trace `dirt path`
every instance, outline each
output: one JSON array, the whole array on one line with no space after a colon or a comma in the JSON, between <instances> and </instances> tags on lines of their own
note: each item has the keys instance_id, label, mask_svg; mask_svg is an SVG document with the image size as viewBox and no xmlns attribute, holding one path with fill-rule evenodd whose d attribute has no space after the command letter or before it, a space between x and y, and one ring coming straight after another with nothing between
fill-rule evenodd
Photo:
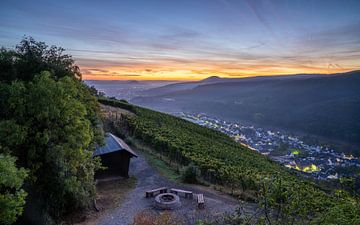
<instances>
[{"instance_id":1,"label":"dirt path","mask_svg":"<svg viewBox=\"0 0 360 225\"><path fill-rule=\"evenodd\" d=\"M223 214L225 212L233 212L238 204L236 200L228 196L213 190L207 190L207 188L174 183L175 182L170 181L162 176L149 165L142 155L139 155L139 157L131 160L130 171L130 175L135 176L138 182L134 190L132 190L120 206L111 212L98 223L104 225L126 225L132 222L135 215L140 212L149 210L149 211L161 213L161 211L153 208L153 204L154 198L145 198L145 191L148 190L163 186L170 188L180 188L193 191L193 193L204 193L206 207L202 210L198 210L195 198L193 200L181 198L182 206L178 209L171 211L174 213L180 218L184 219L188 224L196 220L196 219L207 218ZM253 207L249 205L250 208Z\"/></svg>"}]
</instances>

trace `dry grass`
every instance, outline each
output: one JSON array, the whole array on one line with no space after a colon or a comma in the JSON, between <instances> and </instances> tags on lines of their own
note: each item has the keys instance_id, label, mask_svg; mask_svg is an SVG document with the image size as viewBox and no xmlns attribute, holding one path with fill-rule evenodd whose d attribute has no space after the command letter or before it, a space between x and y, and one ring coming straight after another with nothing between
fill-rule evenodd
<instances>
[{"instance_id":1,"label":"dry grass","mask_svg":"<svg viewBox=\"0 0 360 225\"><path fill-rule=\"evenodd\" d=\"M109 106L101 104L100 103L101 114L104 116L108 117L113 118L117 116L121 116L119 115L122 114L134 116L135 114L127 110L121 108Z\"/></svg>"},{"instance_id":2,"label":"dry grass","mask_svg":"<svg viewBox=\"0 0 360 225\"><path fill-rule=\"evenodd\" d=\"M126 115L135 116L135 114L131 112L130 111L115 107L100 104L101 116L103 124L103 127L105 131L111 131L111 125L113 122L118 120L122 115Z\"/></svg>"},{"instance_id":3,"label":"dry grass","mask_svg":"<svg viewBox=\"0 0 360 225\"><path fill-rule=\"evenodd\" d=\"M136 183L136 179L135 177L131 177L127 179L120 179L110 180L98 182L97 187L97 205L99 208L108 209L114 208L120 204L121 200L125 198L129 190L133 189L135 187Z\"/></svg>"},{"instance_id":4,"label":"dry grass","mask_svg":"<svg viewBox=\"0 0 360 225\"><path fill-rule=\"evenodd\" d=\"M167 211L161 212L163 213L158 214L147 212L141 212L136 215L132 224L130 225L180 225L185 223L179 219L173 214Z\"/></svg>"}]
</instances>

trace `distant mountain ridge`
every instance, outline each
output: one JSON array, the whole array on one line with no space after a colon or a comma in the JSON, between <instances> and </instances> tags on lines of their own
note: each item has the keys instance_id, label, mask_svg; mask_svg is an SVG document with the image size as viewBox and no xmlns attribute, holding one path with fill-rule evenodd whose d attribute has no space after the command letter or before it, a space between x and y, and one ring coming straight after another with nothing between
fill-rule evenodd
<instances>
[{"instance_id":1,"label":"distant mountain ridge","mask_svg":"<svg viewBox=\"0 0 360 225\"><path fill-rule=\"evenodd\" d=\"M145 96L156 96L166 94L173 92L186 90L195 88L202 85L218 83L239 82L249 82L265 80L269 80L296 79L303 79L317 77L330 76L326 74L293 74L291 75L282 75L260 76L251 77L231 78L224 78L217 76L211 76L202 80L196 81L184 82L180 82L159 87L152 89L147 90L142 94Z\"/></svg>"},{"instance_id":2,"label":"distant mountain ridge","mask_svg":"<svg viewBox=\"0 0 360 225\"><path fill-rule=\"evenodd\" d=\"M207 78L206 78L200 81L203 82L217 82L222 80L223 79L218 76L211 76Z\"/></svg>"}]
</instances>

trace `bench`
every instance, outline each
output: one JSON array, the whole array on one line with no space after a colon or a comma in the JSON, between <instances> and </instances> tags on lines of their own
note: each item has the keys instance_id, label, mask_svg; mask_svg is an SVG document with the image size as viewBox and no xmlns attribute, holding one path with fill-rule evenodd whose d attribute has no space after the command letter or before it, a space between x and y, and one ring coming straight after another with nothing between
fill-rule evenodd
<instances>
[{"instance_id":1,"label":"bench","mask_svg":"<svg viewBox=\"0 0 360 225\"><path fill-rule=\"evenodd\" d=\"M159 192L161 195L161 193L165 193L167 192L167 188L165 187L162 187L155 189L144 192L146 193L146 198L151 197L153 197L156 192Z\"/></svg>"},{"instance_id":2,"label":"bench","mask_svg":"<svg viewBox=\"0 0 360 225\"><path fill-rule=\"evenodd\" d=\"M192 200L193 196L193 193L190 191L183 190L179 189L174 189L173 187L170 191L170 192L179 195L177 194L181 193L185 194L185 198L191 198Z\"/></svg>"},{"instance_id":3,"label":"bench","mask_svg":"<svg viewBox=\"0 0 360 225\"><path fill-rule=\"evenodd\" d=\"M198 208L200 209L204 208L205 203L203 194L198 194L197 197Z\"/></svg>"}]
</instances>

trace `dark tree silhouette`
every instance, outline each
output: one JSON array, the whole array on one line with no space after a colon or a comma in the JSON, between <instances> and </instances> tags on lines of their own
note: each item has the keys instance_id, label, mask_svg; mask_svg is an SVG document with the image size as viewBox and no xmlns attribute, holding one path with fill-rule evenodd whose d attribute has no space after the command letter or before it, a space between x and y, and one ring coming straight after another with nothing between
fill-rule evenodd
<instances>
[{"instance_id":1,"label":"dark tree silhouette","mask_svg":"<svg viewBox=\"0 0 360 225\"><path fill-rule=\"evenodd\" d=\"M26 37L16 46L15 50L9 50L2 47L0 51L0 81L11 81L17 79L25 81L31 81L35 75L43 71L48 71L52 73L52 78L56 80L62 77L68 76L81 79L81 74L78 66L75 65L72 56L63 53L65 49L59 47L46 45L44 42L39 42L30 37Z\"/></svg>"}]
</instances>

